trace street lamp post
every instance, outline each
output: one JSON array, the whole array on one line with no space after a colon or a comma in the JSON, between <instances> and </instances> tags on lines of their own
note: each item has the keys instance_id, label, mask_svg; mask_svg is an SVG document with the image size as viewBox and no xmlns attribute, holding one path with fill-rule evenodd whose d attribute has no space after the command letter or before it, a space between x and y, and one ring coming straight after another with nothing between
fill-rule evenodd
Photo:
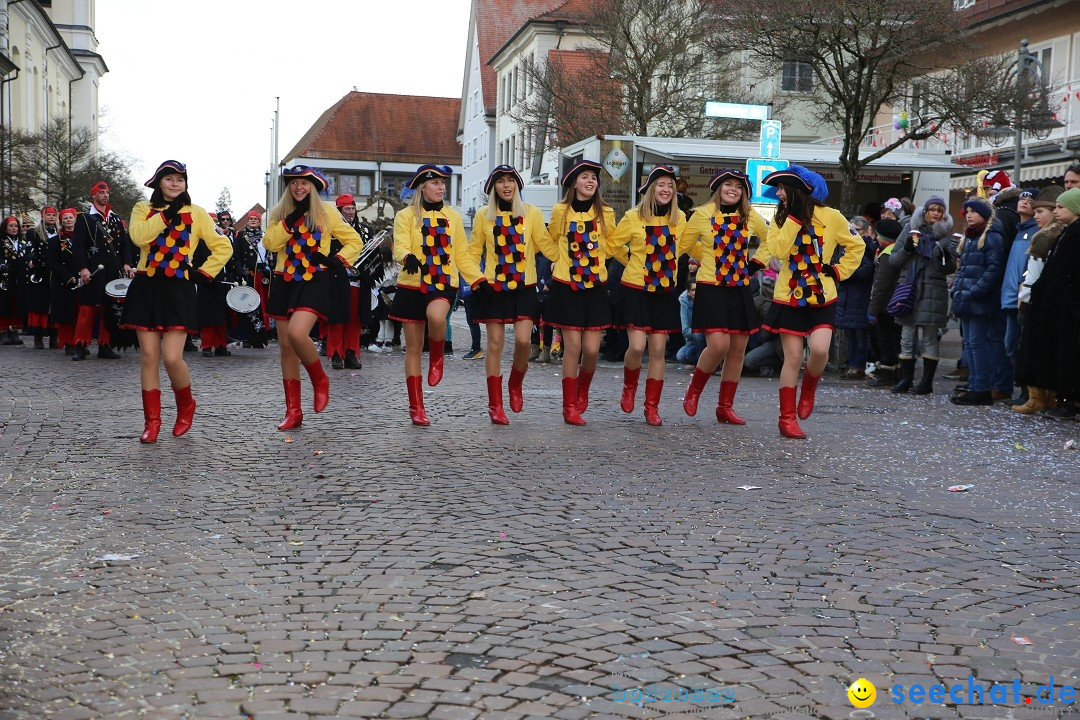
<instances>
[{"instance_id":1,"label":"street lamp post","mask_svg":"<svg viewBox=\"0 0 1080 720\"><path fill-rule=\"evenodd\" d=\"M1017 93L1016 100L1015 137L1013 172L1013 182L1019 185L1021 168L1021 155L1023 151L1024 103L1029 94L1027 80L1029 73L1034 73L1036 83L1041 86L1044 79L1044 69L1036 55L1028 50L1028 41L1025 37L1020 42L1017 59L1016 73Z\"/></svg>"}]
</instances>

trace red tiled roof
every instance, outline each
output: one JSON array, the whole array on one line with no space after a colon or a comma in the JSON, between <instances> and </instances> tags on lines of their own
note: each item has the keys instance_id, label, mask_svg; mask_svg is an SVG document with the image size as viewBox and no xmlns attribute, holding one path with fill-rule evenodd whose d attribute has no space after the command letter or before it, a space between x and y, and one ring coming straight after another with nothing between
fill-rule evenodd
<instances>
[{"instance_id":1,"label":"red tiled roof","mask_svg":"<svg viewBox=\"0 0 1080 720\"><path fill-rule=\"evenodd\" d=\"M567 4L579 4L581 0L474 0L473 6L479 52L484 105L487 112L494 114L497 101L496 75L494 70L488 63L492 58L529 20L543 16ZM559 18L551 17L546 19L552 22Z\"/></svg>"},{"instance_id":2,"label":"red tiled roof","mask_svg":"<svg viewBox=\"0 0 1080 720\"><path fill-rule=\"evenodd\" d=\"M369 93L353 91L325 111L284 159L300 157L352 160L377 160L410 163L460 164L462 149L455 138L461 99Z\"/></svg>"}]
</instances>

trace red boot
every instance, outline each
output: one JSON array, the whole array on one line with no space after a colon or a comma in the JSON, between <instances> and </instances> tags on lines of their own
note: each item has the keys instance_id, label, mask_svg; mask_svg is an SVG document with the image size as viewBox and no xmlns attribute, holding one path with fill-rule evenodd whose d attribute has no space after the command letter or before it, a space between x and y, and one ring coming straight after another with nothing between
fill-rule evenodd
<instances>
[{"instance_id":1,"label":"red boot","mask_svg":"<svg viewBox=\"0 0 1080 720\"><path fill-rule=\"evenodd\" d=\"M778 425L780 432L784 437L798 439L805 439L806 435L800 428L796 419L796 387L780 387L779 391L780 401L780 413Z\"/></svg>"},{"instance_id":2,"label":"red boot","mask_svg":"<svg viewBox=\"0 0 1080 720\"><path fill-rule=\"evenodd\" d=\"M700 396L711 374L695 368L694 374L683 401L684 412L691 417L695 416L697 411Z\"/></svg>"},{"instance_id":3,"label":"red boot","mask_svg":"<svg viewBox=\"0 0 1080 720\"><path fill-rule=\"evenodd\" d=\"M815 393L821 376L813 376L808 372L804 372L801 392L798 403L798 418L804 420L809 418L813 412L815 399Z\"/></svg>"},{"instance_id":4,"label":"red boot","mask_svg":"<svg viewBox=\"0 0 1080 720\"><path fill-rule=\"evenodd\" d=\"M507 386L510 409L515 413L520 413L523 408L522 384L526 371L512 367Z\"/></svg>"},{"instance_id":5,"label":"red boot","mask_svg":"<svg viewBox=\"0 0 1080 720\"><path fill-rule=\"evenodd\" d=\"M664 383L663 379L657 379L647 378L646 383L644 409L644 413L647 424L654 426L658 426L662 425L662 420L658 413L658 407Z\"/></svg>"},{"instance_id":6,"label":"red boot","mask_svg":"<svg viewBox=\"0 0 1080 720\"><path fill-rule=\"evenodd\" d=\"M631 369L624 367L624 383L620 403L620 407L624 413L631 413L634 408L636 392L638 385L641 368Z\"/></svg>"},{"instance_id":7,"label":"red boot","mask_svg":"<svg viewBox=\"0 0 1080 720\"><path fill-rule=\"evenodd\" d=\"M191 392L191 385L183 388L173 388L177 407L177 418L172 432L173 436L178 437L184 435L191 428L196 407L196 403Z\"/></svg>"},{"instance_id":8,"label":"red boot","mask_svg":"<svg viewBox=\"0 0 1080 720\"><path fill-rule=\"evenodd\" d=\"M283 379L284 390L286 405L286 413L284 419L276 428L280 431L284 431L300 427L302 424L303 416L301 406L301 383L299 379Z\"/></svg>"},{"instance_id":9,"label":"red boot","mask_svg":"<svg viewBox=\"0 0 1080 720\"><path fill-rule=\"evenodd\" d=\"M571 425L579 426L583 426L587 423L581 416L577 408L578 388L578 378L562 378L563 398L563 414L564 422Z\"/></svg>"},{"instance_id":10,"label":"red boot","mask_svg":"<svg viewBox=\"0 0 1080 720\"><path fill-rule=\"evenodd\" d=\"M412 424L420 426L427 426L430 424L425 412L423 402L423 393L422 380L421 376L408 376L406 379L409 401L409 407Z\"/></svg>"},{"instance_id":11,"label":"red boot","mask_svg":"<svg viewBox=\"0 0 1080 720\"><path fill-rule=\"evenodd\" d=\"M142 400L144 415L144 431L140 437L140 443L153 443L157 440L161 424L160 410L161 406L161 394L160 389L142 390Z\"/></svg>"},{"instance_id":12,"label":"red boot","mask_svg":"<svg viewBox=\"0 0 1080 720\"><path fill-rule=\"evenodd\" d=\"M720 390L719 401L716 411L717 422L738 425L745 425L745 420L735 414L732 408L735 395L738 387L738 383L734 381L722 381Z\"/></svg>"},{"instance_id":13,"label":"red boot","mask_svg":"<svg viewBox=\"0 0 1080 720\"><path fill-rule=\"evenodd\" d=\"M502 401L502 376L488 376L487 380L488 398L489 402L488 407L489 414L492 424L505 425L510 424L505 414Z\"/></svg>"},{"instance_id":14,"label":"red boot","mask_svg":"<svg viewBox=\"0 0 1080 720\"><path fill-rule=\"evenodd\" d=\"M582 371L579 367L579 374L577 378L577 402L576 407L579 415L586 411L589 403L589 391L595 371L591 372Z\"/></svg>"},{"instance_id":15,"label":"red boot","mask_svg":"<svg viewBox=\"0 0 1080 720\"><path fill-rule=\"evenodd\" d=\"M436 340L428 338L429 358L429 368L427 380L429 386L435 386L439 384L443 376L445 339L441 340Z\"/></svg>"},{"instance_id":16,"label":"red boot","mask_svg":"<svg viewBox=\"0 0 1080 720\"><path fill-rule=\"evenodd\" d=\"M327 406L329 399L329 379L321 365L320 361L317 359L310 364L305 364L304 366L308 373L311 380L314 392L314 411L317 413L322 412Z\"/></svg>"}]
</instances>

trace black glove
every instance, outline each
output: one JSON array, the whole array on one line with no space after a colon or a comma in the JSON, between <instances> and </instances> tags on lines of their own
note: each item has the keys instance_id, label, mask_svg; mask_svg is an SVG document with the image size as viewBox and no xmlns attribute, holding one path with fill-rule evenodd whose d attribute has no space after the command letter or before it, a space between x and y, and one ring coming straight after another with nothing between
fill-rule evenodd
<instances>
[{"instance_id":1,"label":"black glove","mask_svg":"<svg viewBox=\"0 0 1080 720\"><path fill-rule=\"evenodd\" d=\"M490 302L494 300L496 291L495 290L487 279L483 278L473 290L478 299L481 299L486 302Z\"/></svg>"},{"instance_id":2,"label":"black glove","mask_svg":"<svg viewBox=\"0 0 1080 720\"><path fill-rule=\"evenodd\" d=\"M185 203L178 198L170 202L163 212L163 216L167 224L171 225L175 223L179 216L180 211L184 204Z\"/></svg>"},{"instance_id":3,"label":"black glove","mask_svg":"<svg viewBox=\"0 0 1080 720\"><path fill-rule=\"evenodd\" d=\"M904 244L904 248L906 252L911 253L915 252L915 245L914 238L909 235Z\"/></svg>"},{"instance_id":4,"label":"black glove","mask_svg":"<svg viewBox=\"0 0 1080 720\"><path fill-rule=\"evenodd\" d=\"M823 274L831 278L835 281L839 282L839 280L835 266L829 264L825 264L822 268L822 274Z\"/></svg>"},{"instance_id":5,"label":"black glove","mask_svg":"<svg viewBox=\"0 0 1080 720\"><path fill-rule=\"evenodd\" d=\"M421 264L418 258L414 254L409 254L404 258L403 265L404 270L409 273L415 273L420 272Z\"/></svg>"},{"instance_id":6,"label":"black glove","mask_svg":"<svg viewBox=\"0 0 1080 720\"><path fill-rule=\"evenodd\" d=\"M756 259L751 259L747 264L747 268L748 274L752 275L760 271L765 269L765 265Z\"/></svg>"},{"instance_id":7,"label":"black glove","mask_svg":"<svg viewBox=\"0 0 1080 720\"><path fill-rule=\"evenodd\" d=\"M297 202L296 207L285 219L285 224L291 228L296 226L299 220L308 210L310 206L310 196L305 196L302 200Z\"/></svg>"},{"instance_id":8,"label":"black glove","mask_svg":"<svg viewBox=\"0 0 1080 720\"><path fill-rule=\"evenodd\" d=\"M191 281L198 286L204 286L212 284L215 280L199 270L192 270L190 273Z\"/></svg>"}]
</instances>

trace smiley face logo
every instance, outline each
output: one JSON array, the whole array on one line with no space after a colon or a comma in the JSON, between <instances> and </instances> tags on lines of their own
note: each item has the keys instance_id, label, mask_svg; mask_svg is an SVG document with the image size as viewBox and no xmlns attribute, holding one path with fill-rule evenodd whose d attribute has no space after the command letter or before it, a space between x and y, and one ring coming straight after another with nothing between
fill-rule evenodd
<instances>
[{"instance_id":1,"label":"smiley face logo","mask_svg":"<svg viewBox=\"0 0 1080 720\"><path fill-rule=\"evenodd\" d=\"M863 709L872 705L876 699L876 689L874 685L864 678L860 678L849 687L847 692L848 698L852 705L857 708Z\"/></svg>"}]
</instances>

